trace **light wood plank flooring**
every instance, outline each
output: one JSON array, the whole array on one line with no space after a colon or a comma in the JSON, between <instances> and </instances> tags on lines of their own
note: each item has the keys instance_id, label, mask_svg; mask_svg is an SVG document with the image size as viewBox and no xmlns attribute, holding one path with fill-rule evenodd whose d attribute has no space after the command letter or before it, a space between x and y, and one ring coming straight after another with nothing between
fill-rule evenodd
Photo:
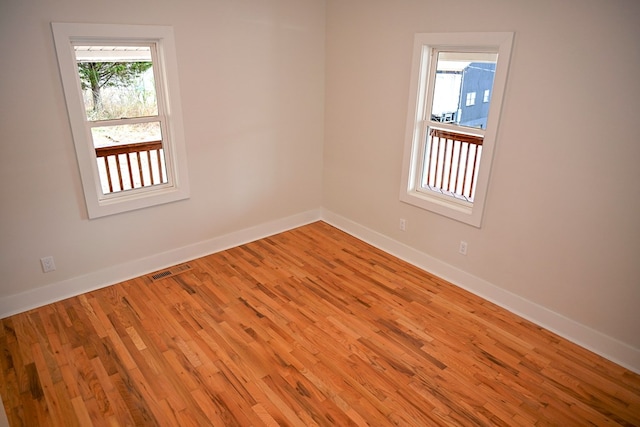
<instances>
[{"instance_id":1,"label":"light wood plank flooring","mask_svg":"<svg viewBox=\"0 0 640 427\"><path fill-rule=\"evenodd\" d=\"M171 426L341 426L538 425L571 426L640 425L640 377L492 304L374 248L320 221L312 224L190 262L191 270L155 281L146 276L6 318L0 328L1 395L11 426L109 426L148 425Z\"/></svg>"}]
</instances>

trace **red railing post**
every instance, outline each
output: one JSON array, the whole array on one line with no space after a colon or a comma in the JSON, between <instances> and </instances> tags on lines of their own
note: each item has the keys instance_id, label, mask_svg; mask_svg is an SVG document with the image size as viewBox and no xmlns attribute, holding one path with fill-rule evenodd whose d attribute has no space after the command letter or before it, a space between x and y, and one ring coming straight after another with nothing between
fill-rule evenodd
<instances>
[{"instance_id":1,"label":"red railing post","mask_svg":"<svg viewBox=\"0 0 640 427\"><path fill-rule=\"evenodd\" d=\"M167 173L162 164L162 141L151 141L147 142L125 144L96 148L95 151L98 162L104 161L106 172L106 181L109 193L114 192L109 159L113 158L116 163L118 177L120 185L120 191L125 190L125 182L124 182L120 156L125 155L131 188L138 188L167 182ZM140 180L140 185L136 186L134 182L133 166L131 160L131 155L137 158L138 173ZM158 168L159 182L153 177L152 151L156 152L155 159L156 157ZM142 153L146 153L146 165L148 169L149 178L147 183L145 183L145 173L143 172Z\"/></svg>"},{"instance_id":2,"label":"red railing post","mask_svg":"<svg viewBox=\"0 0 640 427\"><path fill-rule=\"evenodd\" d=\"M429 133L429 142L425 151L426 172L426 185L436 187L444 191L459 194L473 202L475 177L478 166L479 156L483 141L483 136L461 133L431 127ZM462 174L462 187L460 192L457 191L460 174ZM465 191L468 179L469 169L471 171L469 191ZM455 161L456 143L459 143L457 161ZM432 161L435 169L433 180L431 180ZM444 153L440 159L441 144L444 144ZM447 159L448 147L451 146L451 155ZM474 151L473 162L470 157L472 148ZM448 167L449 172L445 180L445 171ZM463 157L463 145L467 146ZM437 183L440 177L440 184ZM453 188L451 185L453 180Z\"/></svg>"}]
</instances>

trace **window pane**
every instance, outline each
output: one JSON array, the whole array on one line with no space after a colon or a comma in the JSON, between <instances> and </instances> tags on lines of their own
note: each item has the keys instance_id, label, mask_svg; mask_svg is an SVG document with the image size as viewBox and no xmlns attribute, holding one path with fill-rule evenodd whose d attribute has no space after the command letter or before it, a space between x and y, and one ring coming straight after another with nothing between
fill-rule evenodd
<instances>
[{"instance_id":1,"label":"window pane","mask_svg":"<svg viewBox=\"0 0 640 427\"><path fill-rule=\"evenodd\" d=\"M160 122L145 123L111 126L95 127L91 129L93 138L102 192L106 194L143 187L164 184L168 182L161 131Z\"/></svg>"},{"instance_id":2,"label":"window pane","mask_svg":"<svg viewBox=\"0 0 640 427\"><path fill-rule=\"evenodd\" d=\"M121 125L93 127L91 130L95 148L118 145L140 143L154 141L162 142L161 126L158 120L153 122Z\"/></svg>"},{"instance_id":3,"label":"window pane","mask_svg":"<svg viewBox=\"0 0 640 427\"><path fill-rule=\"evenodd\" d=\"M453 132L429 126L424 154L422 173L420 181L420 189L434 191L458 199L473 202L475 197L475 192L482 152L483 136Z\"/></svg>"},{"instance_id":4,"label":"window pane","mask_svg":"<svg viewBox=\"0 0 640 427\"><path fill-rule=\"evenodd\" d=\"M431 120L463 126L486 129L487 119L489 110L488 93L492 91L497 59L497 53L465 52L438 52L431 115ZM476 101L476 93L486 94L482 103Z\"/></svg>"},{"instance_id":5,"label":"window pane","mask_svg":"<svg viewBox=\"0 0 640 427\"><path fill-rule=\"evenodd\" d=\"M154 116L158 114L151 50L149 46L79 46L74 46L79 75L81 83L87 119L91 121L112 119Z\"/></svg>"}]
</instances>

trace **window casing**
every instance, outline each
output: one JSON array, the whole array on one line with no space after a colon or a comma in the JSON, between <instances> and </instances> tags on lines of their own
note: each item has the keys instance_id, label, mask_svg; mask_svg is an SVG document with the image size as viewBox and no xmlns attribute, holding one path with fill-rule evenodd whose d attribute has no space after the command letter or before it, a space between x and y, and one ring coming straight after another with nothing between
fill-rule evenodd
<instances>
[{"instance_id":1,"label":"window casing","mask_svg":"<svg viewBox=\"0 0 640 427\"><path fill-rule=\"evenodd\" d=\"M189 189L174 41L172 27L154 26L52 23L52 27L64 91L89 219L189 198ZM144 84L153 98L151 109L139 112L124 111L99 113L95 104L93 113L87 108L83 92L80 64L99 64L107 62L117 51L119 59L113 61L119 65L146 61L152 65L146 70L152 74Z\"/></svg>"},{"instance_id":2,"label":"window casing","mask_svg":"<svg viewBox=\"0 0 640 427\"><path fill-rule=\"evenodd\" d=\"M466 106L470 106L475 105L476 93L477 92L468 92L466 95Z\"/></svg>"},{"instance_id":3,"label":"window casing","mask_svg":"<svg viewBox=\"0 0 640 427\"><path fill-rule=\"evenodd\" d=\"M513 33L421 33L415 35L409 105L401 181L400 200L413 205L480 228L488 186L490 172L513 37ZM442 100L441 94L444 77L452 81L451 74L459 74L456 81L459 92L456 106ZM469 76L478 73L492 76L492 86L479 84L480 78L470 82L465 79L465 69L470 69ZM482 103L477 103L475 95L467 86L474 87L484 95ZM447 68L439 65L445 59L449 62ZM448 104L448 110L441 107ZM480 118L472 116L481 113ZM457 69L456 61L461 64Z\"/></svg>"}]
</instances>

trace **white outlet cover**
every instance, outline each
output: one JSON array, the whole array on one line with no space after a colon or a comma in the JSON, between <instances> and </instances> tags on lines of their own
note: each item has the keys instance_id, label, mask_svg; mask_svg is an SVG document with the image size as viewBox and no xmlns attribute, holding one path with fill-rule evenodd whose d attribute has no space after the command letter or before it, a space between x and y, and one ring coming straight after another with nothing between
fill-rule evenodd
<instances>
[{"instance_id":1,"label":"white outlet cover","mask_svg":"<svg viewBox=\"0 0 640 427\"><path fill-rule=\"evenodd\" d=\"M40 259L42 267L43 272L47 273L48 272L55 271L56 269L55 263L53 257L51 256L47 256L49 257L44 257Z\"/></svg>"}]
</instances>

